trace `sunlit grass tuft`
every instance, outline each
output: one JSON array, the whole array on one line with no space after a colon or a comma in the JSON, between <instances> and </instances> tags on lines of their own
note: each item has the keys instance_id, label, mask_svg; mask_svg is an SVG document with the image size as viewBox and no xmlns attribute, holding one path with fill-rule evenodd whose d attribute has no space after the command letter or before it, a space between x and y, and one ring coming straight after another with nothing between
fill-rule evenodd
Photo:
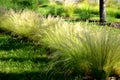
<instances>
[{"instance_id":1,"label":"sunlit grass tuft","mask_svg":"<svg viewBox=\"0 0 120 80\"><path fill-rule=\"evenodd\" d=\"M82 75L86 73L90 73L93 74L96 79L104 79L111 74L111 73L114 69L114 67L120 60L120 50L120 37L119 33L115 33L111 30L108 28L97 28L95 29L87 27L82 27L82 25L77 25L77 28L75 25L67 24L62 23L64 24L57 26L50 31L52 32L47 33L46 31L46 35L45 42L48 43L48 46L56 49L61 52L58 53L59 57L55 62L53 68L56 71L54 72L62 73L65 75L69 76L73 74L74 73L76 73L77 74L73 76L77 76Z\"/></svg>"},{"instance_id":2,"label":"sunlit grass tuft","mask_svg":"<svg viewBox=\"0 0 120 80\"><path fill-rule=\"evenodd\" d=\"M34 33L39 26L41 22L40 23L40 19L39 14L38 16L35 12L27 10L16 12L13 10L11 10L7 12L4 16L2 21L1 22L1 28L6 29L6 30L11 31L18 34L27 37L25 36L30 37L30 35L34 34Z\"/></svg>"}]
</instances>

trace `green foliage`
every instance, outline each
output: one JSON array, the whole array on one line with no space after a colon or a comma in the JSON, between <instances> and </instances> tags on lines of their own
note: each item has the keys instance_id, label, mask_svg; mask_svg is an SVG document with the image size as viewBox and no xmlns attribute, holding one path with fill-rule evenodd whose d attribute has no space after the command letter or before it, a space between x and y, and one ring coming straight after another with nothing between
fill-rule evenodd
<instances>
[{"instance_id":1,"label":"green foliage","mask_svg":"<svg viewBox=\"0 0 120 80\"><path fill-rule=\"evenodd\" d=\"M39 4L38 5L39 1L40 0L17 0L15 1L13 0L13 4L14 3L18 5L20 9L25 9L26 8L33 9L37 8Z\"/></svg>"},{"instance_id":2,"label":"green foliage","mask_svg":"<svg viewBox=\"0 0 120 80\"><path fill-rule=\"evenodd\" d=\"M43 6L45 5L41 6L40 7L38 10L42 15L46 16L50 15L57 16L61 16L61 15L64 11L63 7L60 5L55 4L57 3L52 3L48 5Z\"/></svg>"},{"instance_id":3,"label":"green foliage","mask_svg":"<svg viewBox=\"0 0 120 80\"><path fill-rule=\"evenodd\" d=\"M41 4L39 4L39 0L1 0L0 3L0 5L9 9L11 8L14 9L18 10L19 9L23 9L27 8L30 9L34 9L39 8L37 7Z\"/></svg>"},{"instance_id":4,"label":"green foliage","mask_svg":"<svg viewBox=\"0 0 120 80\"><path fill-rule=\"evenodd\" d=\"M91 11L88 9L76 9L76 13L77 13L80 19L85 21L91 17Z\"/></svg>"},{"instance_id":5,"label":"green foliage","mask_svg":"<svg viewBox=\"0 0 120 80\"><path fill-rule=\"evenodd\" d=\"M65 13L65 17L71 17L72 18L76 7L75 4L69 4L71 3L67 4L63 4L63 7L65 12L63 13Z\"/></svg>"},{"instance_id":6,"label":"green foliage","mask_svg":"<svg viewBox=\"0 0 120 80\"><path fill-rule=\"evenodd\" d=\"M49 0L39 0L40 4L44 4L49 3Z\"/></svg>"},{"instance_id":7,"label":"green foliage","mask_svg":"<svg viewBox=\"0 0 120 80\"><path fill-rule=\"evenodd\" d=\"M17 9L18 7L18 5L14 3L10 0L0 0L0 6L7 8L12 8Z\"/></svg>"},{"instance_id":8,"label":"green foliage","mask_svg":"<svg viewBox=\"0 0 120 80\"><path fill-rule=\"evenodd\" d=\"M41 6L38 10L39 12L45 16L48 16L49 14L54 16L58 16L71 17L72 18L73 17L76 6L73 4L60 4L53 3L49 4L50 5L43 7L45 6Z\"/></svg>"},{"instance_id":9,"label":"green foliage","mask_svg":"<svg viewBox=\"0 0 120 80\"><path fill-rule=\"evenodd\" d=\"M119 9L118 10L113 8L107 8L107 12L108 16L115 17L115 18L119 18L120 16L120 12L118 11Z\"/></svg>"},{"instance_id":10,"label":"green foliage","mask_svg":"<svg viewBox=\"0 0 120 80\"><path fill-rule=\"evenodd\" d=\"M45 7L44 9L44 7L40 7L40 9L39 7L37 11L43 16L48 16L50 13L50 8L49 7Z\"/></svg>"}]
</instances>

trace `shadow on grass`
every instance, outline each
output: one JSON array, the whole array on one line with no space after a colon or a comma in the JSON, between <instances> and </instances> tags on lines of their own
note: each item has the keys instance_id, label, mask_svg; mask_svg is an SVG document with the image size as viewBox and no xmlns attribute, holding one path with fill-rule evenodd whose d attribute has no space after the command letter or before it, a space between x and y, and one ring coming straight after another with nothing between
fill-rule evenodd
<instances>
[{"instance_id":1,"label":"shadow on grass","mask_svg":"<svg viewBox=\"0 0 120 80\"><path fill-rule=\"evenodd\" d=\"M37 66L34 67L39 67L40 69L41 70L31 72L27 72L15 73L9 73L3 71L5 70L1 70L0 73L0 80L68 80L63 78L63 75L60 74L62 73L58 74L60 73L56 74L56 72L53 76L49 77L53 71L48 72L47 70L43 70L47 68L46 66L48 66L52 63L48 63L51 62L51 59L48 58L48 56L42 56L40 55L36 56L38 55L33 56L34 53L39 53L39 55L42 51L42 53L46 53L46 50L47 50L47 54L49 52L51 53L50 49L46 49L43 48L42 50L41 46L37 47L39 46L33 46L35 45L31 42L25 42L24 40L16 39L11 38L13 37L7 36L6 35L1 37L0 35L0 50L4 50L6 51L13 50L13 51L17 49L24 49L26 50L24 51L28 51L32 54L25 56L24 55L24 53L27 54L26 52L21 53L22 55L23 53L23 56L19 56L19 54L19 53L17 54L15 53L17 56L18 54L18 57L15 56L14 53L13 54L12 57L8 55L9 56L4 57L4 55L3 53L3 57L0 58L0 62L4 61L7 62L11 61L16 62L23 62L25 61L27 63L26 61L31 61L33 62L33 66L35 62L36 65L37 65L36 63L39 63L37 64L41 63L41 64L44 63L47 65L42 65L42 67L38 66ZM26 49L25 47L28 47L27 50ZM32 49L34 50L31 50ZM31 52L32 51L34 52Z\"/></svg>"},{"instance_id":2,"label":"shadow on grass","mask_svg":"<svg viewBox=\"0 0 120 80\"><path fill-rule=\"evenodd\" d=\"M13 50L23 48L27 46L29 46L33 45L32 42L26 42L22 40L18 39L14 39L11 37L0 37L0 49L3 50Z\"/></svg>"},{"instance_id":3,"label":"shadow on grass","mask_svg":"<svg viewBox=\"0 0 120 80\"><path fill-rule=\"evenodd\" d=\"M42 72L39 71L35 72L30 72L16 73L1 73L0 71L0 80L82 80L80 79L74 79L71 77L70 79L70 75L68 78L68 76L64 76L60 74L57 74L52 77L49 77L47 73L48 72Z\"/></svg>"},{"instance_id":4,"label":"shadow on grass","mask_svg":"<svg viewBox=\"0 0 120 80\"><path fill-rule=\"evenodd\" d=\"M43 73L42 73L38 71L39 72L30 72L16 73L1 73L0 71L0 80L46 80L50 80L45 78L47 77L45 75L47 74Z\"/></svg>"},{"instance_id":5,"label":"shadow on grass","mask_svg":"<svg viewBox=\"0 0 120 80\"><path fill-rule=\"evenodd\" d=\"M19 62L30 61L35 62L33 63L38 63L42 62L47 63L51 60L47 58L49 57L39 57L35 58L37 57L33 58L34 57L30 58L23 58L11 57L9 57L5 58L7 57L2 57L1 56L0 61L10 61L10 60Z\"/></svg>"}]
</instances>

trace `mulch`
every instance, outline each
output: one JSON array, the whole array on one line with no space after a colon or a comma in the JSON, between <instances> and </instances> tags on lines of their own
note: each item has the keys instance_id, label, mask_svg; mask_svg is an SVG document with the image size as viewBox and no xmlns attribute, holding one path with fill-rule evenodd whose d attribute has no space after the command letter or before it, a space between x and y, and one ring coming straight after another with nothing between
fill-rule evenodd
<instances>
[{"instance_id":1,"label":"mulch","mask_svg":"<svg viewBox=\"0 0 120 80\"><path fill-rule=\"evenodd\" d=\"M120 29L120 22L114 22L108 23L110 22L105 22L100 25L107 26ZM100 24L100 21L98 20L93 19L92 21L91 19L87 21L90 23Z\"/></svg>"}]
</instances>

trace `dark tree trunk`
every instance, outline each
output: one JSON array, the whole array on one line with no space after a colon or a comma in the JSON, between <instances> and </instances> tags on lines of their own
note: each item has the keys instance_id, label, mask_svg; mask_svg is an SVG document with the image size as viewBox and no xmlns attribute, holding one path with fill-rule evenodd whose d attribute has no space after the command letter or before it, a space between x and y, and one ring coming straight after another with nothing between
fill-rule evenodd
<instances>
[{"instance_id":1,"label":"dark tree trunk","mask_svg":"<svg viewBox=\"0 0 120 80\"><path fill-rule=\"evenodd\" d=\"M100 13L99 11L100 15L100 24L104 24L106 21L106 0L99 0L99 9Z\"/></svg>"}]
</instances>

